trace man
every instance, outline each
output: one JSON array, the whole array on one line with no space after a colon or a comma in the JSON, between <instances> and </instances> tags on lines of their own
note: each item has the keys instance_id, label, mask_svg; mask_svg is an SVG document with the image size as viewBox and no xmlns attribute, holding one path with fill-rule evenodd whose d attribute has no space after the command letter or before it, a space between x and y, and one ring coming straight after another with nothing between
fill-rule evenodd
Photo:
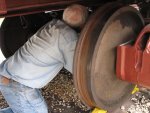
<instances>
[{"instance_id":1,"label":"man","mask_svg":"<svg viewBox=\"0 0 150 113\"><path fill-rule=\"evenodd\" d=\"M0 111L0 113L48 113L47 106L38 88L41 88L50 82L64 66L68 71L72 72L72 70L74 51L78 37L77 33L70 27L82 27L85 23L88 14L87 10L84 6L78 5L73 5L67 8L66 8L64 12L63 17L64 22L60 20L53 20L45 25L24 44L19 50L15 52L15 54L3 62L0 66L0 89L4 97L9 105L9 108L4 109Z\"/></svg>"}]
</instances>

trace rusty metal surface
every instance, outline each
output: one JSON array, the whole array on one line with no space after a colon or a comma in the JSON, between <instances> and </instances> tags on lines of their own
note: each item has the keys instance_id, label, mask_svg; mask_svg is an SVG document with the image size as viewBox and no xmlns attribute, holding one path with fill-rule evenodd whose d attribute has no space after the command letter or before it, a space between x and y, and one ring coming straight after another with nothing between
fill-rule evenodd
<instances>
[{"instance_id":1,"label":"rusty metal surface","mask_svg":"<svg viewBox=\"0 0 150 113\"><path fill-rule=\"evenodd\" d=\"M141 16L138 11L133 8L128 6L129 7L124 7L117 10L109 19L103 28L101 32L95 48L93 57L92 61L91 78L92 93L94 98L94 100L97 106L103 109L105 109L112 113L113 111L114 110L122 105L125 100L129 98L134 87L132 84L122 81L117 78L115 70L116 70L116 50L117 46L132 39L135 39L142 28L143 26L143 20Z\"/></svg>"},{"instance_id":2,"label":"rusty metal surface","mask_svg":"<svg viewBox=\"0 0 150 113\"><path fill-rule=\"evenodd\" d=\"M105 23L115 10L117 10L120 6L119 4L111 3L106 5L105 5L97 10L90 18L83 30L79 39L76 50L75 54L74 65L74 81L78 94L83 102L88 106L91 107L97 106L94 101L93 99L91 85L91 66L91 62L95 46L100 33Z\"/></svg>"},{"instance_id":3,"label":"rusty metal surface","mask_svg":"<svg viewBox=\"0 0 150 113\"><path fill-rule=\"evenodd\" d=\"M147 88L150 89L150 75L149 77L150 69L149 70L150 62L150 41L149 37L150 29L150 25L147 25L139 34L139 35L134 45L128 44L118 46L117 57L118 55L117 64L117 71L118 77L122 79L123 80L130 82L135 83L142 86Z\"/></svg>"}]
</instances>

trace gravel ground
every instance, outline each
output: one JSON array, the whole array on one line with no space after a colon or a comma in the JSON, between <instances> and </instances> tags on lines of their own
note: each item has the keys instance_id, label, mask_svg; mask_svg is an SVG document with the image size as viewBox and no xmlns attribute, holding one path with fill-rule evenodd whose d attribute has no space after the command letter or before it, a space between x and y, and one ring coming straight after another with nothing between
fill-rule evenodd
<instances>
[{"instance_id":1,"label":"gravel ground","mask_svg":"<svg viewBox=\"0 0 150 113\"><path fill-rule=\"evenodd\" d=\"M54 80L50 82L47 86L42 89L43 94L46 99L50 109L51 110L54 112L59 113L63 112L64 113L89 113L88 108L82 104L82 103L79 99L77 95L76 91L73 84L73 79L71 73L70 73L64 69L57 75L57 76Z\"/></svg>"},{"instance_id":2,"label":"gravel ground","mask_svg":"<svg viewBox=\"0 0 150 113\"><path fill-rule=\"evenodd\" d=\"M150 113L150 93L148 92L138 92L134 95L133 96L126 104L128 106L123 105L122 107L121 105L121 109L123 113Z\"/></svg>"}]
</instances>

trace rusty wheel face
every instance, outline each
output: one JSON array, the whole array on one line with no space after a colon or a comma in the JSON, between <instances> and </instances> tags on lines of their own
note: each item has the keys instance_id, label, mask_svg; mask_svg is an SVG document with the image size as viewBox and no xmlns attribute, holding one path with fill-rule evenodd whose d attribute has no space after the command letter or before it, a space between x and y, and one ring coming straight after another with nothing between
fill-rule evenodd
<instances>
[{"instance_id":1,"label":"rusty wheel face","mask_svg":"<svg viewBox=\"0 0 150 113\"><path fill-rule=\"evenodd\" d=\"M91 84L92 94L95 102L97 106L103 109L105 109L111 112L116 108L118 108L124 101L125 100L131 96L131 93L134 87L134 85L122 81L117 78L115 73L116 53L116 47L121 44L133 39L135 39L142 28L143 26L143 21L141 16L138 11L131 7L123 7L116 11L109 19L106 23L101 32L97 41L97 43L95 47L94 54L92 60L91 80Z\"/></svg>"},{"instance_id":2,"label":"rusty wheel face","mask_svg":"<svg viewBox=\"0 0 150 113\"><path fill-rule=\"evenodd\" d=\"M96 106L92 95L91 84L91 80L90 76L91 70L91 62L93 54L94 49L98 38L101 31L104 26L105 23L115 10L116 11L120 6L120 5L110 3L112 4L108 4L100 8L96 11L94 15L92 15L84 28L79 39L76 50L74 64L74 82L78 93L81 99L87 106L92 107Z\"/></svg>"}]
</instances>

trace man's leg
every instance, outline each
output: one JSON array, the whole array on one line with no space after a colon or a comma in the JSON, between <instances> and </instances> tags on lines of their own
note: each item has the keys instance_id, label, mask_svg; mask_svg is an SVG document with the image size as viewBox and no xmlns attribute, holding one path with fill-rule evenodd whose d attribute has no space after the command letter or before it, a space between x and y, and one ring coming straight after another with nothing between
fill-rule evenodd
<instances>
[{"instance_id":1,"label":"man's leg","mask_svg":"<svg viewBox=\"0 0 150 113\"><path fill-rule=\"evenodd\" d=\"M14 113L48 113L47 105L46 104L43 97L42 98L41 92L37 89L33 89L23 85L19 83L12 80L8 81L7 82L7 78L5 82L1 81L0 85L0 89L9 106L12 109L8 109L6 110L9 111L8 110L12 113L11 111L12 110L13 112ZM1 113L9 113L4 111L3 109L3 112L0 112ZM3 78L2 76L1 78Z\"/></svg>"},{"instance_id":2,"label":"man's leg","mask_svg":"<svg viewBox=\"0 0 150 113\"><path fill-rule=\"evenodd\" d=\"M0 108L0 113L14 113L10 107L7 108L1 109Z\"/></svg>"}]
</instances>

